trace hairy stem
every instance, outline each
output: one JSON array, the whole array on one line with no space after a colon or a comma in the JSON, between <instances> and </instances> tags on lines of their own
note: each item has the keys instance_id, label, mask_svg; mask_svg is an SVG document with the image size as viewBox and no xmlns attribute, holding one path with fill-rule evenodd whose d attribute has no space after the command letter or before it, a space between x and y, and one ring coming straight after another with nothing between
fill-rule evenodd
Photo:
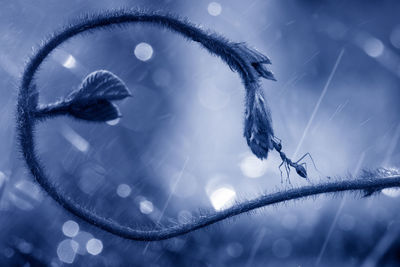
<instances>
[{"instance_id":1,"label":"hairy stem","mask_svg":"<svg viewBox=\"0 0 400 267\"><path fill-rule=\"evenodd\" d=\"M69 103L65 102L57 102L50 104L46 105L42 105L37 108L34 113L34 115L36 119L41 120L58 116L63 115L67 115L68 113L69 107Z\"/></svg>"},{"instance_id":2,"label":"hairy stem","mask_svg":"<svg viewBox=\"0 0 400 267\"><path fill-rule=\"evenodd\" d=\"M183 20L167 15L137 11L122 10L85 18L81 21L66 28L55 34L40 47L27 64L22 79L18 97L17 114L17 129L22 153L31 172L37 181L48 194L67 210L78 217L106 231L127 239L143 241L153 241L167 239L191 232L236 215L262 207L294 199L325 193L353 190L364 190L373 192L380 189L400 186L400 176L394 176L383 179L361 179L328 183L293 189L259 197L255 199L239 203L230 208L223 211L202 216L186 224L180 224L170 227L146 231L122 225L104 217L100 216L79 204L64 194L58 187L53 184L47 175L35 151L34 132L36 122L41 119L64 114L67 108L60 103L37 108L38 93L33 83L35 74L46 57L58 46L72 37L87 31L131 23L145 22L158 25L172 30L193 41L198 42L210 52L220 57L233 69L238 72L242 79L246 89L246 112L245 135L253 152L261 158L265 158L269 149L273 149L269 138L273 135L269 112L264 104L264 99L257 83L259 78L256 74L256 70L264 77L271 77L269 72L257 65L257 69L253 68L246 58L260 57L257 53L232 43L221 37L203 30ZM264 119L262 127L255 127L261 119ZM261 57L263 62L268 62L267 58Z\"/></svg>"}]
</instances>

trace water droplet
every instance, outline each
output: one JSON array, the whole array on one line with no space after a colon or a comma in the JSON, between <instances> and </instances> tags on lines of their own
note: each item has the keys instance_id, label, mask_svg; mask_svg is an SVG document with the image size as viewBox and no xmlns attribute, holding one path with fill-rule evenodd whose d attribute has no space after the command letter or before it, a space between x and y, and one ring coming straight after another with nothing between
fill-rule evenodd
<instances>
[{"instance_id":1,"label":"water droplet","mask_svg":"<svg viewBox=\"0 0 400 267\"><path fill-rule=\"evenodd\" d=\"M212 205L216 211L220 211L228 208L232 206L234 202L236 195L236 193L234 189L229 186L225 186L227 187L221 187L211 193L210 198L209 196Z\"/></svg>"},{"instance_id":2,"label":"water droplet","mask_svg":"<svg viewBox=\"0 0 400 267\"><path fill-rule=\"evenodd\" d=\"M119 184L117 188L117 192L118 196L122 197L120 198L125 198L129 196L131 193L131 187L129 185L125 184Z\"/></svg>"},{"instance_id":3,"label":"water droplet","mask_svg":"<svg viewBox=\"0 0 400 267\"><path fill-rule=\"evenodd\" d=\"M281 258L286 258L289 256L290 256L292 250L292 246L290 242L282 237L274 242L272 247L272 251L276 257Z\"/></svg>"},{"instance_id":4,"label":"water droplet","mask_svg":"<svg viewBox=\"0 0 400 267\"><path fill-rule=\"evenodd\" d=\"M243 251L243 247L240 243L236 242L235 242L228 244L228 245L226 249L228 255L234 258L240 257L242 255Z\"/></svg>"},{"instance_id":5,"label":"water droplet","mask_svg":"<svg viewBox=\"0 0 400 267\"><path fill-rule=\"evenodd\" d=\"M144 214L151 214L149 213L153 212L154 206L153 208L153 203L147 200L142 200L139 205L140 211Z\"/></svg>"},{"instance_id":6,"label":"water droplet","mask_svg":"<svg viewBox=\"0 0 400 267\"><path fill-rule=\"evenodd\" d=\"M384 50L384 46L382 42L380 40L373 37L369 38L368 38L363 45L364 51L370 56L375 58L381 56Z\"/></svg>"},{"instance_id":7,"label":"water droplet","mask_svg":"<svg viewBox=\"0 0 400 267\"><path fill-rule=\"evenodd\" d=\"M199 101L202 105L208 109L216 111L220 110L226 107L230 101L231 97L229 92L225 92L212 85L206 84L204 84L199 87L198 92L198 97Z\"/></svg>"},{"instance_id":8,"label":"water droplet","mask_svg":"<svg viewBox=\"0 0 400 267\"><path fill-rule=\"evenodd\" d=\"M152 46L147 43L143 42L140 42L135 48L134 53L137 58L142 61L147 61L151 58L153 54L153 50Z\"/></svg>"},{"instance_id":9,"label":"water droplet","mask_svg":"<svg viewBox=\"0 0 400 267\"><path fill-rule=\"evenodd\" d=\"M19 242L17 246L20 252L22 252L24 254L30 254L32 252L33 248L32 244L29 243L24 240L20 241L22 242Z\"/></svg>"},{"instance_id":10,"label":"water droplet","mask_svg":"<svg viewBox=\"0 0 400 267\"><path fill-rule=\"evenodd\" d=\"M111 126L114 126L118 124L120 120L120 118L116 118L116 119L108 121L106 123Z\"/></svg>"},{"instance_id":11,"label":"water droplet","mask_svg":"<svg viewBox=\"0 0 400 267\"><path fill-rule=\"evenodd\" d=\"M11 258L15 253L14 249L10 248L11 247L6 247L5 249L4 247L3 254L6 258Z\"/></svg>"},{"instance_id":12,"label":"water droplet","mask_svg":"<svg viewBox=\"0 0 400 267\"><path fill-rule=\"evenodd\" d=\"M213 16L217 16L221 14L222 10L222 8L221 4L220 4L216 2L210 2L207 9L209 14Z\"/></svg>"},{"instance_id":13,"label":"water droplet","mask_svg":"<svg viewBox=\"0 0 400 267\"><path fill-rule=\"evenodd\" d=\"M76 251L78 250L78 243L70 239L66 239L59 243L59 244L57 248L57 255L60 261L70 264L73 263L76 255Z\"/></svg>"},{"instance_id":14,"label":"water droplet","mask_svg":"<svg viewBox=\"0 0 400 267\"><path fill-rule=\"evenodd\" d=\"M76 66L76 62L75 58L71 55L70 54L64 62L63 65L65 68L69 68L70 69L75 67Z\"/></svg>"},{"instance_id":15,"label":"water droplet","mask_svg":"<svg viewBox=\"0 0 400 267\"><path fill-rule=\"evenodd\" d=\"M86 247L87 252L93 255L97 255L101 253L103 249L103 245L102 241L98 239L92 238L87 242Z\"/></svg>"},{"instance_id":16,"label":"water droplet","mask_svg":"<svg viewBox=\"0 0 400 267\"><path fill-rule=\"evenodd\" d=\"M386 188L382 190L382 193L387 196L394 198L398 197L399 195L400 197L400 189L396 188Z\"/></svg>"},{"instance_id":17,"label":"water droplet","mask_svg":"<svg viewBox=\"0 0 400 267\"><path fill-rule=\"evenodd\" d=\"M68 220L63 224L62 229L63 234L68 237L73 237L77 235L79 231L79 224L72 220Z\"/></svg>"},{"instance_id":18,"label":"water droplet","mask_svg":"<svg viewBox=\"0 0 400 267\"><path fill-rule=\"evenodd\" d=\"M247 156L242 160L240 164L240 168L243 174L248 177L251 178L257 178L265 174L267 167L266 161L263 161L252 155L248 155L250 156Z\"/></svg>"}]
</instances>

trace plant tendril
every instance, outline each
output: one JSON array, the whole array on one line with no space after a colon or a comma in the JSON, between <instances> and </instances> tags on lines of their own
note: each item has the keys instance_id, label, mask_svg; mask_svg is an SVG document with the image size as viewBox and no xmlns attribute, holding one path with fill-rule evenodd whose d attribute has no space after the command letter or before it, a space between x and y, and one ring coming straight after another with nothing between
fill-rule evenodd
<instances>
[{"instance_id":1,"label":"plant tendril","mask_svg":"<svg viewBox=\"0 0 400 267\"><path fill-rule=\"evenodd\" d=\"M40 46L28 62L24 71L19 91L17 109L17 127L20 149L31 172L38 183L49 195L68 211L89 223L117 236L128 239L142 241L154 241L167 239L188 233L226 219L264 206L324 193L360 190L367 192L375 192L385 188L400 186L400 175L392 175L384 179L380 176L372 176L367 179L358 179L333 182L307 186L264 195L254 199L238 203L225 210L208 214L197 218L190 222L153 230L142 230L123 225L110 219L98 215L64 194L52 183L35 151L34 135L36 122L55 116L68 114L69 104L64 101L42 106L38 105L38 91L34 83L34 77L38 69L48 55L61 44L73 37L82 33L117 26L121 26L131 23L148 23L169 29L183 36L192 41L199 43L211 53L220 57L230 68L238 73L242 79L246 91L244 135L250 148L256 156L262 159L267 158L268 152L273 149L273 132L270 113L259 84L259 78L275 80L274 75L264 66L271 63L268 58L257 51L249 48L243 43L233 43L218 35L203 30L187 21L168 14L133 10L119 10L88 16L56 33ZM111 103L101 100L108 110L112 109ZM93 114L86 114L90 119Z\"/></svg>"}]
</instances>

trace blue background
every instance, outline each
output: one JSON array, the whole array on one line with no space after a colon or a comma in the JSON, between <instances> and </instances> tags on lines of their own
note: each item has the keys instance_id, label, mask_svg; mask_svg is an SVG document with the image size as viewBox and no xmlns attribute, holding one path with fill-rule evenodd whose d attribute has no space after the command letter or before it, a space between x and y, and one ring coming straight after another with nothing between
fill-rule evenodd
<instances>
[{"instance_id":1,"label":"blue background","mask_svg":"<svg viewBox=\"0 0 400 267\"><path fill-rule=\"evenodd\" d=\"M44 194L29 174L19 153L15 132L15 108L19 79L28 57L43 38L83 13L123 7L170 11L238 42L244 41L270 57L277 82L261 81L267 101L270 105L275 133L282 140L284 152L295 159L307 152L311 153L319 170L330 177L346 177L379 167L394 168L400 166L400 122L399 118L400 74L400 1L288 1L220 1L212 4L208 1L38 1L0 1L0 261L5 265L43 264L60 267L69 263L79 266L293 266L356 266L395 265L400 259L400 218L398 214L399 190L387 190L375 197L363 198L356 194L321 196L262 209L187 235L162 242L144 243L125 240L104 232L72 216ZM153 229L156 224L167 225L183 222L201 210L215 210L225 203L223 199L239 201L283 188L278 167L280 160L277 152L272 152L266 161L258 161L251 153L243 136L244 89L238 76L218 58L211 56L203 49L172 32L148 25L133 25L77 37L64 45L46 61L37 77L41 103L53 102L78 87L83 78L92 71L106 69L118 75L129 87L134 97L118 103L124 117L116 125L80 122L64 117L40 123L37 132L38 151L54 181L70 196L97 213L125 224ZM140 61L134 49L142 42L149 44L153 52L149 60ZM312 168L311 162L307 160L311 182L316 183L327 180ZM308 185L306 181L293 174L290 179L294 186ZM87 241L101 240L102 246L91 247Z\"/></svg>"}]
</instances>

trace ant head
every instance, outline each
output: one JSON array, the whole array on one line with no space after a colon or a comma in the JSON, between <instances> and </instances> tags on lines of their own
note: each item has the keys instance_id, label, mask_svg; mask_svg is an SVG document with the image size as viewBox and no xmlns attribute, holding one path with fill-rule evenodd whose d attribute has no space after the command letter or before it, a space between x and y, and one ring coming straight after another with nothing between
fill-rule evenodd
<instances>
[{"instance_id":1,"label":"ant head","mask_svg":"<svg viewBox=\"0 0 400 267\"><path fill-rule=\"evenodd\" d=\"M273 144L275 149L278 151L281 151L282 150L282 146L281 142L274 142Z\"/></svg>"},{"instance_id":2,"label":"ant head","mask_svg":"<svg viewBox=\"0 0 400 267\"><path fill-rule=\"evenodd\" d=\"M296 171L298 175L302 177L307 179L307 172L304 166L302 165L297 165L296 167Z\"/></svg>"}]
</instances>

